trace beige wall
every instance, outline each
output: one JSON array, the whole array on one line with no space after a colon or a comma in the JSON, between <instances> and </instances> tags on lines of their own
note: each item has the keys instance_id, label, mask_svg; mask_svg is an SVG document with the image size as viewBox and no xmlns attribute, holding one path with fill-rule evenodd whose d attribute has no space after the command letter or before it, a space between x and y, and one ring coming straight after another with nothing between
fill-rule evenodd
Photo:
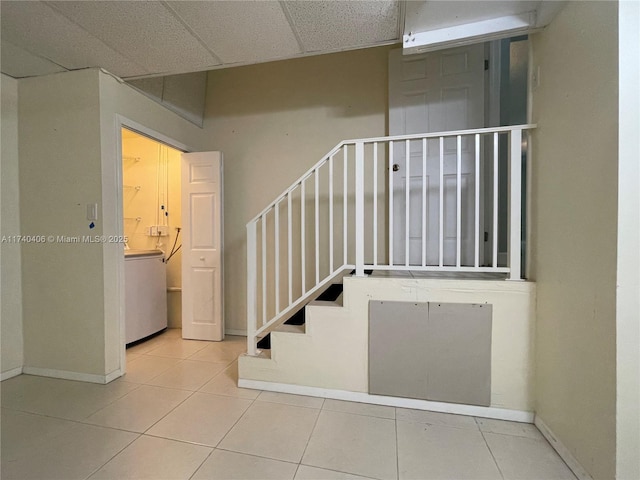
<instances>
[{"instance_id":1,"label":"beige wall","mask_svg":"<svg viewBox=\"0 0 640 480\"><path fill-rule=\"evenodd\" d=\"M18 82L2 74L1 79L1 124L0 155L1 163L0 236L11 236L20 234L18 170ZM21 272L21 247L19 243L8 243L3 241L0 246L1 298L0 318L1 322L1 357L0 364L2 373L21 368L23 364L22 303Z\"/></svg>"},{"instance_id":2,"label":"beige wall","mask_svg":"<svg viewBox=\"0 0 640 480\"><path fill-rule=\"evenodd\" d=\"M532 193L532 277L538 284L536 352L537 356L536 413L593 478L612 479L615 475L616 441L616 271L618 108L617 4L613 2L570 2L545 31L533 36L534 67L540 67L540 85L533 90L533 120L539 127L533 132Z\"/></svg>"},{"instance_id":3,"label":"beige wall","mask_svg":"<svg viewBox=\"0 0 640 480\"><path fill-rule=\"evenodd\" d=\"M225 323L228 331L246 331L246 223L341 140L386 135L387 99L387 62L389 47L369 49L213 71L209 76L204 128L208 138L208 149L222 151L224 155L225 275Z\"/></svg>"},{"instance_id":4,"label":"beige wall","mask_svg":"<svg viewBox=\"0 0 640 480\"><path fill-rule=\"evenodd\" d=\"M27 235L66 236L99 235L103 233L101 221L92 231L86 218L86 204L100 203L101 189L101 168L98 83L97 69L19 80L20 207L22 234ZM102 247L98 244L59 243L54 241L43 244L22 244L24 337L25 341L25 367L97 375L104 374L103 284L102 271Z\"/></svg>"}]
</instances>

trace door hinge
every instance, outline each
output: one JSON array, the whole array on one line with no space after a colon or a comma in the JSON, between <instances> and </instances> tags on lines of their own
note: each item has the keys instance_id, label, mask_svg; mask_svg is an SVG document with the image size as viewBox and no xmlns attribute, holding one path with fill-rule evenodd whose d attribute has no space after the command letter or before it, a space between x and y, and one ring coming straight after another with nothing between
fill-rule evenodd
<instances>
[{"instance_id":1,"label":"door hinge","mask_svg":"<svg viewBox=\"0 0 640 480\"><path fill-rule=\"evenodd\" d=\"M489 238L489 232L486 232L485 230L484 235L484 242L488 242Z\"/></svg>"},{"instance_id":2,"label":"door hinge","mask_svg":"<svg viewBox=\"0 0 640 480\"><path fill-rule=\"evenodd\" d=\"M485 60L484 61L484 71L489 70L489 60L487 59Z\"/></svg>"}]
</instances>

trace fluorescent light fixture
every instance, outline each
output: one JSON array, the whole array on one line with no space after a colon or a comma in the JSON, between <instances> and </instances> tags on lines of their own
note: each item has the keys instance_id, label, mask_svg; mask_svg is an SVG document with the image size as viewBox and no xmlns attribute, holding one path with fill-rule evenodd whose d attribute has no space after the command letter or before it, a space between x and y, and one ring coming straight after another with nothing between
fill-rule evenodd
<instances>
[{"instance_id":1,"label":"fluorescent light fixture","mask_svg":"<svg viewBox=\"0 0 640 480\"><path fill-rule=\"evenodd\" d=\"M458 46L504 38L533 31L536 25L536 16L535 11L523 14L507 16L424 32L412 32L403 35L403 54L412 54L423 53Z\"/></svg>"}]
</instances>

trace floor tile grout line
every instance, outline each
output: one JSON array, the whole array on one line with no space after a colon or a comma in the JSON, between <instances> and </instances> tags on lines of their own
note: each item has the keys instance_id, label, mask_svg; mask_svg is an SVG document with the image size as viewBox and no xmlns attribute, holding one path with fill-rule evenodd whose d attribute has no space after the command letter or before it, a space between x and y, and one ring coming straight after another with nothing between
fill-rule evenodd
<instances>
[{"instance_id":1,"label":"floor tile grout line","mask_svg":"<svg viewBox=\"0 0 640 480\"><path fill-rule=\"evenodd\" d=\"M249 411L256 401L257 397L256 398L249 401L251 402L243 412L234 423L227 431L223 436L218 442L214 448L218 448L218 447L235 427L240 421L248 411Z\"/></svg>"},{"instance_id":2,"label":"floor tile grout line","mask_svg":"<svg viewBox=\"0 0 640 480\"><path fill-rule=\"evenodd\" d=\"M310 409L315 410L322 410L322 407L314 407L302 405L293 404L281 402L265 400L260 400L259 397L256 397L255 401L258 401L262 403L266 403L278 405L284 405L294 407Z\"/></svg>"},{"instance_id":3,"label":"floor tile grout line","mask_svg":"<svg viewBox=\"0 0 640 480\"><path fill-rule=\"evenodd\" d=\"M96 424L85 421L87 419L71 419L63 417L57 417L34 412L17 410L12 410L18 412L36 416L41 417L68 422L79 425L94 427L102 429L113 430L121 432L130 433L140 436L144 434L137 431L129 430L121 428Z\"/></svg>"},{"instance_id":4,"label":"floor tile grout line","mask_svg":"<svg viewBox=\"0 0 640 480\"><path fill-rule=\"evenodd\" d=\"M576 480L577 480L577 477L571 468L564 459L558 453L548 440L543 436L540 438L535 438L505 433L491 432L483 432L483 438L485 433L491 435L499 436L504 437L513 437L530 441L543 444L552 450L555 455L559 458ZM491 448L489 447L489 448L491 452ZM486 443L486 437L485 440Z\"/></svg>"},{"instance_id":5,"label":"floor tile grout line","mask_svg":"<svg viewBox=\"0 0 640 480\"><path fill-rule=\"evenodd\" d=\"M219 450L225 452L226 452L253 457L279 462L285 463L293 465L300 465L300 463L295 461L280 459L266 456L253 453L249 453L233 450L227 448L215 447L215 450Z\"/></svg>"},{"instance_id":6,"label":"floor tile grout line","mask_svg":"<svg viewBox=\"0 0 640 480\"><path fill-rule=\"evenodd\" d=\"M152 385L148 383L146 383L154 380L161 375L165 373L171 369L182 363L183 359L177 359L174 357L162 357L156 356L155 358L170 358L177 360L179 361L175 363L175 364L166 368L166 369L154 376L145 380L143 384L148 385ZM154 356L149 356L149 357L153 358L155 357ZM126 377L126 374L122 377Z\"/></svg>"},{"instance_id":7,"label":"floor tile grout line","mask_svg":"<svg viewBox=\"0 0 640 480\"><path fill-rule=\"evenodd\" d=\"M193 478L202 467L215 451L215 448L212 448L212 449L206 457L198 466L189 477L189 479L187 480L192 480Z\"/></svg>"},{"instance_id":8,"label":"floor tile grout line","mask_svg":"<svg viewBox=\"0 0 640 480\"><path fill-rule=\"evenodd\" d=\"M321 415L323 411L321 407L319 410L318 408L318 413L314 421L314 424L310 432L306 442L305 446L298 462L300 464L302 464L305 455L309 445L314 432L316 428ZM324 405L324 398L323 401L322 405Z\"/></svg>"},{"instance_id":9,"label":"floor tile grout line","mask_svg":"<svg viewBox=\"0 0 640 480\"><path fill-rule=\"evenodd\" d=\"M189 398L196 392L193 392L185 390L171 389L184 392L190 394L188 396L163 416L157 421L144 431L142 432L121 428L93 423L88 422L87 420L89 417L102 410L102 408L84 419L75 421L78 423L85 425L116 430L139 435L143 435L151 428L165 417L181 404L185 402ZM140 387L144 386L148 386L158 388L168 388L151 385L140 385ZM130 393L138 389L135 389L128 393Z\"/></svg>"},{"instance_id":10,"label":"floor tile grout line","mask_svg":"<svg viewBox=\"0 0 640 480\"><path fill-rule=\"evenodd\" d=\"M116 457L131 445L140 438L141 438L143 434L137 433L137 436L115 453L107 460L88 475L85 479L86 480L90 479L94 475L100 470L104 467Z\"/></svg>"},{"instance_id":11,"label":"floor tile grout line","mask_svg":"<svg viewBox=\"0 0 640 480\"><path fill-rule=\"evenodd\" d=\"M486 439L484 432L480 430L483 440L493 460L495 465L503 480L505 479L505 477L495 456L493 452Z\"/></svg>"},{"instance_id":12,"label":"floor tile grout line","mask_svg":"<svg viewBox=\"0 0 640 480\"><path fill-rule=\"evenodd\" d=\"M165 418L177 408L184 403L196 393L197 392L190 391L189 395L186 397L172 408L164 415L155 422L144 431L143 434L145 434L157 424ZM185 391L187 390L182 390Z\"/></svg>"},{"instance_id":13,"label":"floor tile grout line","mask_svg":"<svg viewBox=\"0 0 640 480\"><path fill-rule=\"evenodd\" d=\"M400 480L399 469L400 471L399 452L399 445L398 428L397 419L394 419L395 442L396 472L396 479Z\"/></svg>"},{"instance_id":14,"label":"floor tile grout line","mask_svg":"<svg viewBox=\"0 0 640 480\"><path fill-rule=\"evenodd\" d=\"M322 409L327 411L339 413L346 413L354 415L367 417L372 418L376 418L386 420L391 420L395 421L396 420L395 415L393 418L377 416L364 413L353 412L349 412L327 408L323 407Z\"/></svg>"}]
</instances>

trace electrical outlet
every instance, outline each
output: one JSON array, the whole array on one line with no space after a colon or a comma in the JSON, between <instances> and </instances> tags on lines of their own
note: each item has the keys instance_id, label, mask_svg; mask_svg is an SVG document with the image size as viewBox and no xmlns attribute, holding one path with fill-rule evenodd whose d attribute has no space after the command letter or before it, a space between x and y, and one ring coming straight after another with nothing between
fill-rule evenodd
<instances>
[{"instance_id":1,"label":"electrical outlet","mask_svg":"<svg viewBox=\"0 0 640 480\"><path fill-rule=\"evenodd\" d=\"M150 226L148 231L148 235L152 237L162 237L169 236L169 227L167 226Z\"/></svg>"}]
</instances>

